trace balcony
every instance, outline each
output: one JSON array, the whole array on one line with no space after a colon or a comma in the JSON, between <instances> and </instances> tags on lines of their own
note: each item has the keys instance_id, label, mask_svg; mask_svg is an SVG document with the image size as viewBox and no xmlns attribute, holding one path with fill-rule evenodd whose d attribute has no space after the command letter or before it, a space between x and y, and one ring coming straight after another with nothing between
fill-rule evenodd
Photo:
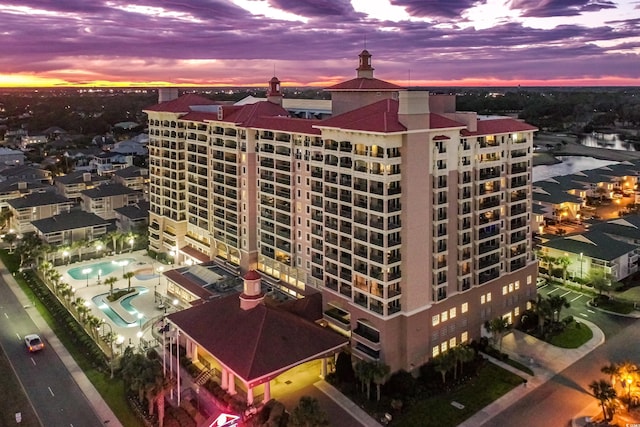
<instances>
[{"instance_id":1,"label":"balcony","mask_svg":"<svg viewBox=\"0 0 640 427\"><path fill-rule=\"evenodd\" d=\"M339 309L335 308L331 308L323 312L323 318L328 321L339 326L345 330L350 330L351 325L350 322L350 317L349 313Z\"/></svg>"}]
</instances>

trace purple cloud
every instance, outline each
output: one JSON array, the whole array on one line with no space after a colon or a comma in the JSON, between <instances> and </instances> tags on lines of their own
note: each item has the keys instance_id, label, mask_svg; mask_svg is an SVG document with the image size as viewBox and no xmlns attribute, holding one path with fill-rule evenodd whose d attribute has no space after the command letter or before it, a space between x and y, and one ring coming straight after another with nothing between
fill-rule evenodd
<instances>
[{"instance_id":1,"label":"purple cloud","mask_svg":"<svg viewBox=\"0 0 640 427\"><path fill-rule=\"evenodd\" d=\"M523 12L521 16L528 17L542 17L565 16L573 16L578 15L584 12L588 12L597 11L605 9L614 9L617 7L615 2L606 0L539 0L535 1L529 0L513 0L511 4L511 9L519 9Z\"/></svg>"}]
</instances>

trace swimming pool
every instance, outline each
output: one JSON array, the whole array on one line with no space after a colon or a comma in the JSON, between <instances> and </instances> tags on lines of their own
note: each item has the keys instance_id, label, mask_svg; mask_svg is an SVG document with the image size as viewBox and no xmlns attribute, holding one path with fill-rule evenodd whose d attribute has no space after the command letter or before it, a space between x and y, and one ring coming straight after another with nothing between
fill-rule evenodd
<instances>
[{"instance_id":1,"label":"swimming pool","mask_svg":"<svg viewBox=\"0 0 640 427\"><path fill-rule=\"evenodd\" d=\"M118 326L123 327L135 327L145 323L148 318L143 314L142 318L138 318L139 311L134 308L131 302L134 298L149 291L146 287L135 287L138 293L124 298L120 300L120 304L124 310L130 314L134 320L128 321L124 319L108 305L107 300L108 293L97 295L92 298L93 303L108 317ZM114 289L115 292L118 289Z\"/></svg>"},{"instance_id":2,"label":"swimming pool","mask_svg":"<svg viewBox=\"0 0 640 427\"><path fill-rule=\"evenodd\" d=\"M126 262L125 266L133 263L137 260L133 258L127 258L111 261L106 261L87 265L80 267L76 267L69 269L67 273L74 279L78 280L89 279L95 279L99 276L104 277L116 270L123 268L123 264Z\"/></svg>"}]
</instances>

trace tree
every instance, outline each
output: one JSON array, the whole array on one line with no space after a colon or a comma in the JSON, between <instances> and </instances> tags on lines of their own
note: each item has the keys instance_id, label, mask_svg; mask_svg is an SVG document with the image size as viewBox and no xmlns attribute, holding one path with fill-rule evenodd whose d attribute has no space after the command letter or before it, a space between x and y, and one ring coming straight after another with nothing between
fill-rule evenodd
<instances>
[{"instance_id":1,"label":"tree","mask_svg":"<svg viewBox=\"0 0 640 427\"><path fill-rule=\"evenodd\" d=\"M452 356L450 352L446 351L437 355L433 359L434 369L441 374L443 383L444 385L446 382L446 373L453 368L456 361Z\"/></svg>"},{"instance_id":2,"label":"tree","mask_svg":"<svg viewBox=\"0 0 640 427\"><path fill-rule=\"evenodd\" d=\"M566 284L567 269L571 262L570 258L567 256L559 256L556 261L558 265L562 268L562 271L563 285Z\"/></svg>"},{"instance_id":3,"label":"tree","mask_svg":"<svg viewBox=\"0 0 640 427\"><path fill-rule=\"evenodd\" d=\"M355 376L351 359L351 355L344 351L343 351L338 354L335 367L336 371L336 375L339 381L344 382L348 382L353 381Z\"/></svg>"},{"instance_id":4,"label":"tree","mask_svg":"<svg viewBox=\"0 0 640 427\"><path fill-rule=\"evenodd\" d=\"M109 296L111 296L113 295L113 291L114 285L117 281L118 280L117 277L113 276L110 276L104 280L104 283L110 287Z\"/></svg>"},{"instance_id":5,"label":"tree","mask_svg":"<svg viewBox=\"0 0 640 427\"><path fill-rule=\"evenodd\" d=\"M593 392L595 398L600 401L605 421L610 421L613 417L613 413L611 410L611 402L617 397L617 393L611 384L605 380L601 380L597 381L593 381L589 386Z\"/></svg>"},{"instance_id":6,"label":"tree","mask_svg":"<svg viewBox=\"0 0 640 427\"><path fill-rule=\"evenodd\" d=\"M9 253L12 253L13 251L13 246L15 242L17 239L17 235L14 233L8 233L4 235L3 240L7 243L9 244Z\"/></svg>"},{"instance_id":7,"label":"tree","mask_svg":"<svg viewBox=\"0 0 640 427\"><path fill-rule=\"evenodd\" d=\"M293 410L289 421L289 425L295 427L323 427L329 425L329 420L327 415L321 408L317 399L309 396L302 396L297 406Z\"/></svg>"},{"instance_id":8,"label":"tree","mask_svg":"<svg viewBox=\"0 0 640 427\"><path fill-rule=\"evenodd\" d=\"M587 281L596 289L599 290L599 295L602 295L603 290L609 290L611 286L610 274L609 276L603 269L593 268L588 273Z\"/></svg>"},{"instance_id":9,"label":"tree","mask_svg":"<svg viewBox=\"0 0 640 427\"><path fill-rule=\"evenodd\" d=\"M553 319L556 323L560 321L560 313L563 308L569 308L570 304L565 297L558 295L552 295L548 296L548 300Z\"/></svg>"},{"instance_id":10,"label":"tree","mask_svg":"<svg viewBox=\"0 0 640 427\"><path fill-rule=\"evenodd\" d=\"M486 321L484 325L486 331L492 334L492 338L494 342L494 345L498 344L500 352L502 351L502 341L505 333L510 329L510 325L506 317L497 317L489 321Z\"/></svg>"},{"instance_id":11,"label":"tree","mask_svg":"<svg viewBox=\"0 0 640 427\"><path fill-rule=\"evenodd\" d=\"M4 229L9 223L13 215L12 211L8 208L2 208L0 211L0 230Z\"/></svg>"},{"instance_id":12,"label":"tree","mask_svg":"<svg viewBox=\"0 0 640 427\"><path fill-rule=\"evenodd\" d=\"M373 377L372 363L362 360L358 360L354 367L355 376L359 381L361 385L362 389L365 393L368 400L370 397L370 384Z\"/></svg>"},{"instance_id":13,"label":"tree","mask_svg":"<svg viewBox=\"0 0 640 427\"><path fill-rule=\"evenodd\" d=\"M33 232L25 233L22 238L18 240L16 247L16 251L20 254L20 266L22 266L28 261L34 261L40 253L42 247L40 238Z\"/></svg>"},{"instance_id":14,"label":"tree","mask_svg":"<svg viewBox=\"0 0 640 427\"><path fill-rule=\"evenodd\" d=\"M135 273L133 272L127 272L123 274L123 279L129 280L128 281L128 286L127 290L130 291L131 289L131 278L135 276Z\"/></svg>"},{"instance_id":15,"label":"tree","mask_svg":"<svg viewBox=\"0 0 640 427\"><path fill-rule=\"evenodd\" d=\"M381 386L384 382L387 376L390 372L390 367L382 362L377 361L372 364L371 369L373 382L376 384L377 397L377 401L380 401L381 395Z\"/></svg>"},{"instance_id":16,"label":"tree","mask_svg":"<svg viewBox=\"0 0 640 427\"><path fill-rule=\"evenodd\" d=\"M550 317L552 313L550 305L548 300L543 297L542 295L538 294L536 300L531 301L533 312L537 315L538 319L538 324L539 332L542 336L544 333L544 328L546 319Z\"/></svg>"}]
</instances>

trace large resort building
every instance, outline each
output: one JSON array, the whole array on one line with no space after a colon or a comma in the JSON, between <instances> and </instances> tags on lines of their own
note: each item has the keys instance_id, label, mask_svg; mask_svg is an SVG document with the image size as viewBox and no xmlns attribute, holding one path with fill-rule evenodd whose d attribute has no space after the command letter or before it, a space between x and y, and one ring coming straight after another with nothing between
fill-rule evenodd
<instances>
[{"instance_id":1,"label":"large resort building","mask_svg":"<svg viewBox=\"0 0 640 427\"><path fill-rule=\"evenodd\" d=\"M499 316L515 322L535 295L537 263L532 253L531 196L533 126L511 118L481 117L474 112L456 112L455 96L408 89L374 78L370 55L366 50L360 53L356 78L325 89L331 93L332 117L322 120L294 118L284 106L279 79L272 78L266 100L244 105L223 105L191 93L178 98L176 90L161 92L160 103L145 110L149 117L150 193L150 250L175 256L178 262L216 260L243 273L257 269L265 284L299 298L314 290L322 293L324 320L320 322L350 338L352 355L367 360L380 360L395 369L412 370L443 351L481 336L484 322Z\"/></svg>"}]
</instances>

